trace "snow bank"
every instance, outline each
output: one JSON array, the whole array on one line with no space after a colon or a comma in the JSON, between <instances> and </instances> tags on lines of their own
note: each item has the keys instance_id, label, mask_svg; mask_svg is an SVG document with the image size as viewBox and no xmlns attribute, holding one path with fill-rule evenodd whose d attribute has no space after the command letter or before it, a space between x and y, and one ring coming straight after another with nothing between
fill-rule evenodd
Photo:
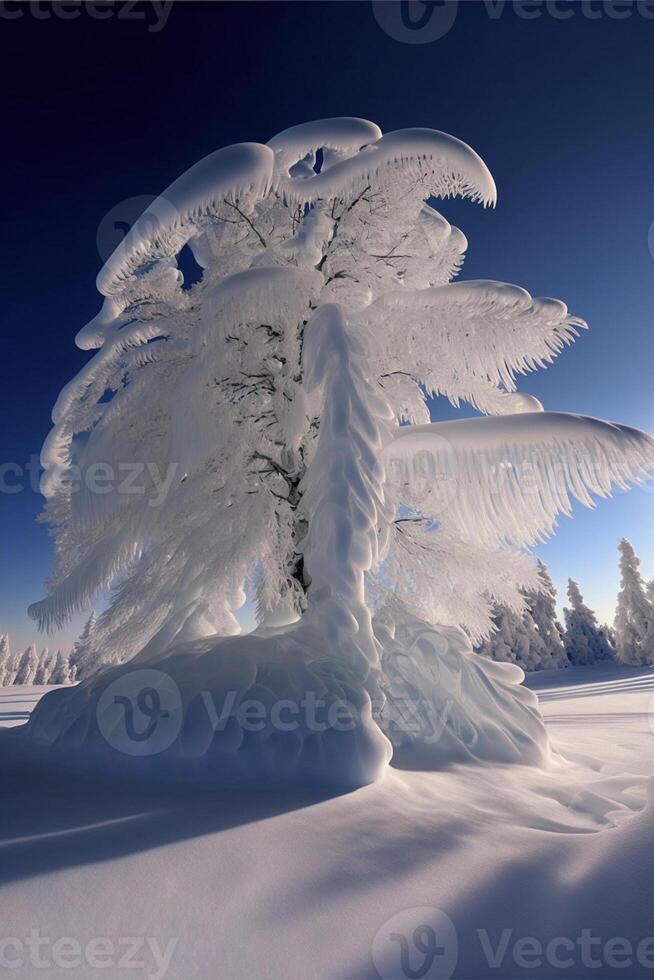
<instances>
[{"instance_id":1,"label":"snow bank","mask_svg":"<svg viewBox=\"0 0 654 980\"><path fill-rule=\"evenodd\" d=\"M157 778L207 782L213 785L307 784L364 785L379 778L390 760L391 746L373 720L371 699L355 670L342 659L327 656L323 638L324 627L309 628L306 623L276 629L261 629L244 637L208 638L174 647L162 657L137 656L129 665L107 669L82 684L46 695L36 709L24 734L58 762L86 769L116 771Z\"/></svg>"},{"instance_id":2,"label":"snow bank","mask_svg":"<svg viewBox=\"0 0 654 980\"><path fill-rule=\"evenodd\" d=\"M407 617L403 622L380 624L376 629L383 646L383 689L387 699L381 714L383 728L395 747L394 760L401 767L438 769L453 763L466 761L544 764L551 758L551 751L536 697L521 685L525 675L518 666L486 660L475 653L466 635L459 628L435 627Z\"/></svg>"}]
</instances>

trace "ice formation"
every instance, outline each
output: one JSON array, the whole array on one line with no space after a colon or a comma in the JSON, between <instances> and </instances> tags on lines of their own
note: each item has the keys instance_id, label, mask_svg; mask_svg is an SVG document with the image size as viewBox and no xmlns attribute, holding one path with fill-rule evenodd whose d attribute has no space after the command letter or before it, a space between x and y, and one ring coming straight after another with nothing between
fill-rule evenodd
<instances>
[{"instance_id":1,"label":"ice formation","mask_svg":"<svg viewBox=\"0 0 654 980\"><path fill-rule=\"evenodd\" d=\"M166 763L202 756L191 768L234 779L251 775L364 783L377 777L388 761L391 741L402 755L425 754L436 764L456 758L538 761L549 755L544 728L516 668L476 658L470 643L488 634L494 602L521 609L521 589L538 587L538 573L523 548L553 531L558 513L569 513L571 496L582 501L644 479L654 464L654 442L641 432L593 419L544 411L537 398L516 390L515 377L550 363L586 325L558 300L533 298L521 287L489 281L453 283L467 248L466 238L433 207L433 198L460 195L490 206L497 197L492 177L477 153L453 137L430 129L408 129L384 135L372 122L345 117L291 127L264 145L245 143L214 152L175 181L136 224L97 277L104 302L101 311L77 336L78 345L99 351L59 396L42 456L47 515L55 530L57 557L47 597L30 610L43 627L58 625L113 587L113 600L93 631L93 643L119 665L41 702L28 731L55 750L107 757L98 719L105 685L138 669L163 671L176 683L184 710L180 737L160 756ZM297 706L309 690L349 706L356 723L348 732L284 739L270 721L254 741L234 721L228 743L196 718L201 691L222 700L232 684L240 699L254 690L264 703L287 696ZM467 403L490 417L430 424L429 396ZM259 628L239 638L236 612L249 589L256 599ZM176 260L189 247L203 276L188 289ZM439 740L427 742L424 734L444 706L448 711ZM113 475L100 493L92 480L99 467ZM403 706L419 692L410 723L403 723Z\"/></svg>"}]
</instances>

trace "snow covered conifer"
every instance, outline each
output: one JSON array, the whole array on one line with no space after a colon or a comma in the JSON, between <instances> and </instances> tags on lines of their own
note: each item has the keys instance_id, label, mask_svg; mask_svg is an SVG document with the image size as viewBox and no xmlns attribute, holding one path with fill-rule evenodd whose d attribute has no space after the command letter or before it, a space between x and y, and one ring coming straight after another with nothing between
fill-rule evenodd
<instances>
[{"instance_id":1,"label":"snow covered conifer","mask_svg":"<svg viewBox=\"0 0 654 980\"><path fill-rule=\"evenodd\" d=\"M513 663L525 670L533 669L531 656L529 631L525 619L527 611L517 612L503 605L497 605L493 615L494 630L487 639L482 642L478 648L479 653L495 661Z\"/></svg>"},{"instance_id":2,"label":"snow covered conifer","mask_svg":"<svg viewBox=\"0 0 654 980\"><path fill-rule=\"evenodd\" d=\"M54 529L57 557L47 597L30 610L42 626L60 625L115 585L113 602L97 622L93 644L108 661L166 662L190 700L202 678L167 660L174 650L212 650L203 667L220 689L220 666L230 650L248 651L268 678L268 660L282 648L300 677L311 663L329 689L359 687L364 711L381 686L391 701L420 679L423 703L443 698L443 685L423 673L425 649L447 649L459 668L458 690L474 690L437 750L453 752L464 731L474 749L540 759L547 741L536 711L516 689L516 672L476 657L462 629L477 642L488 633L494 603L520 608L520 590L537 586L537 572L523 550L554 531L557 514L570 512L572 497L590 505L592 495L643 480L654 463L654 442L640 431L586 417L545 411L535 398L516 391L516 376L550 363L586 326L558 300L534 298L518 286L490 281L452 282L463 262L467 239L434 208L434 199L460 195L490 206L497 196L491 173L472 148L437 130L409 129L383 135L370 121L345 117L294 126L263 144L245 143L215 151L173 182L126 237L97 277L103 308L77 335L79 347L98 350L58 397L43 454L46 513ZM134 469L129 492L94 493L84 475L97 464ZM474 406L487 417L431 424L428 405L431 395ZM89 676L67 702L66 717L92 712L100 682ZM241 638L235 616L248 588L256 595L260 632ZM187 245L204 273L186 290L177 259ZM371 728L358 730L376 761L364 764L376 773L387 750ZM61 700L54 691L32 716L35 727ZM492 738L493 717L504 730L522 728L521 738ZM71 468L83 475L73 488Z\"/></svg>"},{"instance_id":3,"label":"snow covered conifer","mask_svg":"<svg viewBox=\"0 0 654 980\"><path fill-rule=\"evenodd\" d=\"M14 681L15 685L31 685L34 681L35 676L38 664L38 659L35 646L31 644L23 654L20 660Z\"/></svg>"},{"instance_id":4,"label":"snow covered conifer","mask_svg":"<svg viewBox=\"0 0 654 980\"><path fill-rule=\"evenodd\" d=\"M44 648L38 658L37 666L35 671L33 683L36 685L46 685L50 676L54 658L54 654L50 652L48 648Z\"/></svg>"},{"instance_id":5,"label":"snow covered conifer","mask_svg":"<svg viewBox=\"0 0 654 980\"><path fill-rule=\"evenodd\" d=\"M74 644L69 659L70 668L73 676L81 680L98 670L102 664L101 652L94 647L94 635L97 619L95 611L92 611L84 626L80 635Z\"/></svg>"},{"instance_id":6,"label":"snow covered conifer","mask_svg":"<svg viewBox=\"0 0 654 980\"><path fill-rule=\"evenodd\" d=\"M17 650L9 653L6 664L3 685L8 686L14 684L19 665L21 659L21 655Z\"/></svg>"},{"instance_id":7,"label":"snow covered conifer","mask_svg":"<svg viewBox=\"0 0 654 980\"><path fill-rule=\"evenodd\" d=\"M654 604L650 595L646 589L640 571L640 561L629 541L623 537L619 543L621 582L614 625L617 656L622 663L631 665L654 664Z\"/></svg>"},{"instance_id":8,"label":"snow covered conifer","mask_svg":"<svg viewBox=\"0 0 654 980\"><path fill-rule=\"evenodd\" d=\"M526 671L553 669L566 666L568 662L561 637L562 629L556 618L555 600L556 594L545 565L538 561L539 587L524 594L524 609L516 610L500 604L495 608L493 619L495 628L489 637L480 644L478 652L496 661L515 663Z\"/></svg>"},{"instance_id":9,"label":"snow covered conifer","mask_svg":"<svg viewBox=\"0 0 654 980\"><path fill-rule=\"evenodd\" d=\"M61 650L58 650L56 655L51 674L48 681L49 685L62 685L72 681L71 670L71 666L68 658L64 656Z\"/></svg>"},{"instance_id":10,"label":"snow covered conifer","mask_svg":"<svg viewBox=\"0 0 654 980\"><path fill-rule=\"evenodd\" d=\"M616 656L605 631L598 627L594 612L584 604L578 584L569 578L567 592L570 608L564 608L565 628L564 640L566 655L573 666L585 666L612 659Z\"/></svg>"},{"instance_id":11,"label":"snow covered conifer","mask_svg":"<svg viewBox=\"0 0 654 980\"><path fill-rule=\"evenodd\" d=\"M543 658L541 662L542 669L548 669L566 666L568 662L566 656L562 637L564 632L556 613L556 591L546 566L539 558L537 564L540 581L538 589L527 591L526 596L526 601L535 626L543 643Z\"/></svg>"},{"instance_id":12,"label":"snow covered conifer","mask_svg":"<svg viewBox=\"0 0 654 980\"><path fill-rule=\"evenodd\" d=\"M7 634L2 634L0 637L0 685L6 686L12 683L13 675L10 679L11 667L11 661L12 657L9 642L9 638Z\"/></svg>"}]
</instances>

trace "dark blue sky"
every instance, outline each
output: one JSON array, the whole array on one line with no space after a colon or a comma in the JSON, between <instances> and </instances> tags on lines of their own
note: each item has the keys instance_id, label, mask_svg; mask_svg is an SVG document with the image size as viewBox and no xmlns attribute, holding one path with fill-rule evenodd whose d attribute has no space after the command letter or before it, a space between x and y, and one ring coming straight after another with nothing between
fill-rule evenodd
<instances>
[{"instance_id":1,"label":"dark blue sky","mask_svg":"<svg viewBox=\"0 0 654 980\"><path fill-rule=\"evenodd\" d=\"M551 369L525 379L520 387L539 396L547 408L586 412L654 430L651 394L654 264L647 245L654 210L654 20L645 20L636 5L572 4L561 0L556 9L574 12L568 20L556 19L543 6L537 19L523 20L510 2L493 18L483 3L463 2L447 35L429 44L402 44L380 29L369 3L175 3L163 30L148 30L157 18L146 3L143 20L124 20L119 1L107 19L36 17L23 7L15 20L0 19L4 146L3 322L0 461L24 465L41 447L56 394L88 356L74 348L73 335L100 307L93 283L102 260L96 241L103 217L124 200L159 192L192 163L221 145L244 140L264 141L288 125L330 115L359 115L376 121L385 131L408 126L429 126L447 131L470 143L491 167L500 193L496 211L484 211L469 203L445 202L441 210L463 229L471 242L463 276L514 281L537 295L559 296L593 328ZM615 544L622 532L629 536L653 575L652 497L638 490L562 523L560 536L542 550L560 586L568 573L579 579L588 599L608 617L617 582ZM41 595L51 549L46 530L33 522L42 502L29 488L14 494L0 493L0 628L21 644L35 634L24 613L26 603ZM126 205L125 221L136 217Z\"/></svg>"}]
</instances>

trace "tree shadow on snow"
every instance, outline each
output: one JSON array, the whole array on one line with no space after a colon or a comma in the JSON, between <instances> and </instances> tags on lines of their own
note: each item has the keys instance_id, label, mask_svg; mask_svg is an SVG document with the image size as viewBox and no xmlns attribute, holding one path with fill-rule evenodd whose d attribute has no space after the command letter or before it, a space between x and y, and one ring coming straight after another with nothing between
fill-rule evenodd
<instances>
[{"instance_id":1,"label":"tree shadow on snow","mask_svg":"<svg viewBox=\"0 0 654 980\"><path fill-rule=\"evenodd\" d=\"M68 770L50 765L47 759L24 755L11 730L0 734L0 784L2 788L2 805L0 809L0 885L63 868L110 860L177 841L217 832L313 805L348 792L340 788L320 791L315 788L266 787L259 790L216 790L207 787L135 781Z\"/></svg>"}]
</instances>

